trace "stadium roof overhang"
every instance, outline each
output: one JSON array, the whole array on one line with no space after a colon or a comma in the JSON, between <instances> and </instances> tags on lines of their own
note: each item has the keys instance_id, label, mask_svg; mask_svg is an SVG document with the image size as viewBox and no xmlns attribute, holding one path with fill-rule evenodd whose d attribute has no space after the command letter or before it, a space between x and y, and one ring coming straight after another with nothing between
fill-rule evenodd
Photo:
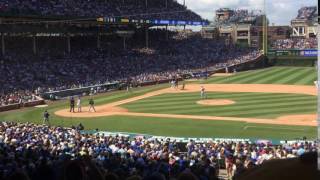
<instances>
[{"instance_id":1,"label":"stadium roof overhang","mask_svg":"<svg viewBox=\"0 0 320 180\"><path fill-rule=\"evenodd\" d=\"M156 26L202 26L210 24L206 21L196 21L174 20L169 20L157 19L153 20L139 19L117 18L108 17L92 18L81 18L83 19L75 18L47 17L23 16L2 16L0 19L0 32L15 32L20 33L28 32L45 33L49 32L53 33L60 32L68 32L70 31L75 32L90 31L90 29L96 29L91 31L107 31L110 29L124 28L129 29L141 28Z\"/></svg>"}]
</instances>

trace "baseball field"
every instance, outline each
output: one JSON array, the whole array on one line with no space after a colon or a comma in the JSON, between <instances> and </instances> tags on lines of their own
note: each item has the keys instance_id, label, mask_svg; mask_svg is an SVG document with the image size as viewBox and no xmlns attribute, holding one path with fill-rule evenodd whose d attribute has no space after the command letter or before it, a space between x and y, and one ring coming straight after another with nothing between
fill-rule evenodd
<instances>
[{"instance_id":1,"label":"baseball field","mask_svg":"<svg viewBox=\"0 0 320 180\"><path fill-rule=\"evenodd\" d=\"M212 76L206 80L188 80L184 90L171 88L169 84L164 84L133 89L132 92L119 91L102 94L94 96L97 112L88 112L88 107L83 107L83 112L79 113L68 113L68 101L49 102L48 107L36 108L27 108L14 111L0 113L0 121L13 121L42 123L42 112L47 109L51 115L50 120L51 124L65 126L77 125L81 122L87 130L96 129L115 132L125 132L167 136L188 137L254 138L291 139L305 137L312 139L316 137L316 124L317 96L316 89L314 82L317 78L316 69L312 67L273 67L264 69L241 72L234 74ZM202 85L206 90L207 98L200 98L200 89ZM88 106L88 97L83 97L83 106Z\"/></svg>"}]
</instances>

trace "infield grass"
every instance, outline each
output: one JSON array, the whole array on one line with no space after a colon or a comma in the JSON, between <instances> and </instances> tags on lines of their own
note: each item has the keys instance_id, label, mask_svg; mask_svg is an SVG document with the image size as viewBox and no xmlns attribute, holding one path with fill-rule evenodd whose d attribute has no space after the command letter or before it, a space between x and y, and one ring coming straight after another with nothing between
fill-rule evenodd
<instances>
[{"instance_id":1,"label":"infield grass","mask_svg":"<svg viewBox=\"0 0 320 180\"><path fill-rule=\"evenodd\" d=\"M215 92L207 93L209 99L211 100L228 99L236 102L230 105L212 106L202 105L195 103L201 99L199 93L180 93L176 94L172 93L164 94L147 98L122 105L122 107L126 108L130 111L135 112L147 113L166 114L201 115L227 117L240 117L263 118L273 118L285 115L298 114L312 114L316 113L316 108L317 100L315 96L308 95L294 94L266 93L235 93Z\"/></svg>"}]
</instances>

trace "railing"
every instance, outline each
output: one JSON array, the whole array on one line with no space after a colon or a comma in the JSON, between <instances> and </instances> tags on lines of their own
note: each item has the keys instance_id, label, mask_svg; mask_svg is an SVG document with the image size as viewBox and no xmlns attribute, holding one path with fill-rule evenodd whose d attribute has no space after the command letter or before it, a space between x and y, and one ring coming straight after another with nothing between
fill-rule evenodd
<instances>
[{"instance_id":1,"label":"railing","mask_svg":"<svg viewBox=\"0 0 320 180\"><path fill-rule=\"evenodd\" d=\"M4 106L0 106L0 112L18 109L24 107L31 107L43 104L45 103L44 99L52 100L63 99L72 96L77 96L88 95L92 93L92 89L96 89L98 88L101 90L98 93L111 91L125 89L127 85L126 83L116 82L112 83L108 83L97 85L61 90L46 92L41 94L41 98L37 97L38 100L19 104L19 103L12 104ZM205 68L193 70L188 73L181 74L182 78L179 78L178 80L194 78L195 76L199 75L202 77L208 77L215 73L225 73L226 67L209 67ZM229 65L228 68L232 73L232 69L237 69L237 71L245 70L249 68L257 68L253 63L260 62L264 58L262 55L252 60L237 64ZM134 86L146 86L167 83L174 79L162 79L164 80L152 81L148 81L137 84ZM249 67L248 64L252 64Z\"/></svg>"},{"instance_id":2,"label":"railing","mask_svg":"<svg viewBox=\"0 0 320 180\"><path fill-rule=\"evenodd\" d=\"M88 86L84 87L67 89L63 90L52 91L41 94L41 97L45 99L54 100L61 99L72 96L79 96L88 95L93 92L91 91L93 90L100 89L100 92L105 92L119 89L120 88L120 84L119 82L116 82L112 83L108 83L96 85Z\"/></svg>"}]
</instances>

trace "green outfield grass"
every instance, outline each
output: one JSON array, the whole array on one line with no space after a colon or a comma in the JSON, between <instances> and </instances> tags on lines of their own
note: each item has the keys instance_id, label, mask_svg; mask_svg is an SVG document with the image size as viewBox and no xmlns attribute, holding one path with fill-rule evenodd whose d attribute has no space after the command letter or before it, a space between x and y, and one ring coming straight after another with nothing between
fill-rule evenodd
<instances>
[{"instance_id":1,"label":"green outfield grass","mask_svg":"<svg viewBox=\"0 0 320 180\"><path fill-rule=\"evenodd\" d=\"M208 106L195 103L201 99L199 93L187 93L171 94L173 93L159 95L136 101L121 106L130 110L128 111L136 112L172 114L202 115L229 117L242 117L265 118L275 118L283 115L298 114L311 114L316 113L317 97L309 95L291 94L267 93L233 93L211 92L207 94L209 99L228 99L236 102L235 104L222 106Z\"/></svg>"},{"instance_id":2,"label":"green outfield grass","mask_svg":"<svg viewBox=\"0 0 320 180\"><path fill-rule=\"evenodd\" d=\"M263 138L290 139L299 138L305 136L309 138L315 138L317 134L315 127L296 126L286 126L257 124L238 122L214 121L183 119L159 118L137 117L117 116L94 118L75 118L71 117L67 118L58 117L53 114L55 111L68 107L68 101L58 101L49 104L48 108L28 108L7 112L0 113L0 121L12 121L42 123L42 112L47 109L51 115L51 123L55 125L67 126L76 125L81 122L83 123L86 129L97 129L118 132L122 131L127 132L142 133L156 135L194 137L221 137L244 138ZM185 114L200 114L247 117L257 117L272 118L280 115L308 113L315 112L316 106L315 97L306 95L290 94L248 93L209 93L209 98L230 99L238 103L227 107L205 107L195 104L195 101L199 99L199 93L187 93L185 94L166 94L145 99L132 103L123 105L133 111L154 112L158 112L162 113L166 112ZM316 78L315 68L277 67L238 73L234 76L230 77L214 77L207 80L206 83L257 83L280 84L292 84L313 85L313 82ZM104 104L140 95L170 86L168 84L154 86L134 89L133 93L128 93L124 91L119 91L95 96L96 105ZM190 109L188 111L180 107L181 103ZM83 98L83 102L87 103L88 98ZM277 75L281 72L281 76Z\"/></svg>"},{"instance_id":3,"label":"green outfield grass","mask_svg":"<svg viewBox=\"0 0 320 180\"><path fill-rule=\"evenodd\" d=\"M316 67L272 67L270 68L250 71L240 72L234 76L224 77L212 77L208 79L205 83L224 84L282 84L305 85L314 85L314 81L316 81L317 77Z\"/></svg>"}]
</instances>

